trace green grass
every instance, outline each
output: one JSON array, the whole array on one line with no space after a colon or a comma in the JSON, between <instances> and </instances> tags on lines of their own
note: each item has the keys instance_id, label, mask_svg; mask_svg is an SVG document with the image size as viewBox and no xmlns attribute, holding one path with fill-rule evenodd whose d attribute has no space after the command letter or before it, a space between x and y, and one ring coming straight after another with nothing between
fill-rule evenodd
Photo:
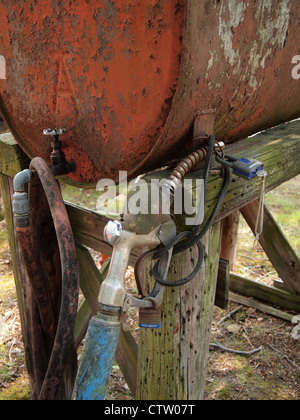
<instances>
[{"instance_id":1,"label":"green grass","mask_svg":"<svg viewBox=\"0 0 300 420\"><path fill-rule=\"evenodd\" d=\"M300 257L300 237L299 233L300 229L300 175L298 177L282 185L266 195L266 205L270 211L294 250ZM277 279L278 276L271 263L268 259L260 245L256 241L249 227L241 216L240 223L237 256L235 271L240 275L255 280L264 281L268 284L272 284L273 280Z\"/></svg>"},{"instance_id":2,"label":"green grass","mask_svg":"<svg viewBox=\"0 0 300 420\"><path fill-rule=\"evenodd\" d=\"M266 204L272 213L275 219L280 226L287 237L290 243L298 255L300 256L300 184L300 175L298 177L282 185L270 193L266 194Z\"/></svg>"},{"instance_id":3,"label":"green grass","mask_svg":"<svg viewBox=\"0 0 300 420\"><path fill-rule=\"evenodd\" d=\"M27 401L31 399L30 396L30 392L29 385L28 381L21 378L22 379L17 379L12 385L5 389L0 392L0 401Z\"/></svg>"}]
</instances>

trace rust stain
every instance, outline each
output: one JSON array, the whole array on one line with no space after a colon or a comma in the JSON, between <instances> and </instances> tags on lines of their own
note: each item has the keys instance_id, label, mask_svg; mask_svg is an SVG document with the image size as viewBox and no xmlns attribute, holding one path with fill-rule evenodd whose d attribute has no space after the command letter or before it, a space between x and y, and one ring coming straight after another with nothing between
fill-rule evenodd
<instances>
[{"instance_id":1,"label":"rust stain","mask_svg":"<svg viewBox=\"0 0 300 420\"><path fill-rule=\"evenodd\" d=\"M297 53L300 40L300 34L297 28L300 15L300 3L295 0L259 0L255 2L237 0L203 1L195 2L188 0L186 4L186 18L183 45L182 68L169 118L162 135L147 157L137 168L137 172L153 166L154 162L158 165L173 157L186 153L190 150L191 129L195 116L203 110L216 109L216 119L215 132L217 140L227 143L235 142L264 129L274 126L300 116L300 84L291 77L291 59Z\"/></svg>"},{"instance_id":2,"label":"rust stain","mask_svg":"<svg viewBox=\"0 0 300 420\"><path fill-rule=\"evenodd\" d=\"M0 92L8 112L13 119L22 145L35 156L48 157L49 146L41 134L43 128L50 126L62 126L68 129L65 146L67 159L76 159L78 171L70 176L81 182L95 182L104 176L114 176L119 169L129 170L147 154L162 131L170 109L179 74L184 10L184 1L149 0L135 1L107 0L73 1L55 2L51 0L35 1L24 0L16 2L5 0L1 2L0 50L5 51L8 62L8 78L5 84L0 84Z\"/></svg>"},{"instance_id":3,"label":"rust stain","mask_svg":"<svg viewBox=\"0 0 300 420\"><path fill-rule=\"evenodd\" d=\"M66 158L77 162L77 171L69 177L81 184L95 182L104 177L117 178L118 170L128 170L131 177L190 152L190 137L193 121L198 112L208 109L216 109L216 138L227 143L239 140L258 131L300 116L300 84L291 77L291 60L298 52L300 37L297 27L300 16L300 3L296 0L258 0L254 2L243 0L198 1L192 0L97 0L75 1L67 0L62 3L49 0L22 0L15 2L3 0L0 5L0 55L5 56L7 67L7 80L0 80L1 111L23 148L33 156L49 157L50 146L41 134L44 128L50 126L63 126L69 129L64 141Z\"/></svg>"}]
</instances>

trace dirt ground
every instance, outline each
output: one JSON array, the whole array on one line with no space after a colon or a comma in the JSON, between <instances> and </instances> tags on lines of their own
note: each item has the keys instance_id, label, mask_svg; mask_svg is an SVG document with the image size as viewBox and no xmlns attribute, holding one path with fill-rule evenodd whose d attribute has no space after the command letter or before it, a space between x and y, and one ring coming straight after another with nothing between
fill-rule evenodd
<instances>
[{"instance_id":1,"label":"dirt ground","mask_svg":"<svg viewBox=\"0 0 300 420\"><path fill-rule=\"evenodd\" d=\"M251 351L262 347L261 351L251 356L242 356L216 350L210 352L207 379L207 384L205 398L209 400L298 400L300 396L300 342L295 340L292 336L293 325L266 315L249 308L242 308L234 317L223 324L219 325L217 321L224 316L224 312L216 309L212 335L212 342L219 343L228 348L243 351ZM239 305L231 304L231 310Z\"/></svg>"},{"instance_id":2,"label":"dirt ground","mask_svg":"<svg viewBox=\"0 0 300 420\"><path fill-rule=\"evenodd\" d=\"M226 311L215 308L211 342L216 343L236 351L252 351L261 347L260 351L250 356L239 355L212 348L209 355L205 400L298 400L300 396L300 339L292 338L295 325L270 316L251 308L242 307L230 302L230 308ZM21 329L14 284L11 261L4 220L0 224L0 400L25 400L30 399L29 385L24 358ZM267 203L298 254L300 250L299 232L300 222L300 177L267 195ZM238 274L271 285L277 274L260 247L254 244L254 238L243 221L241 221L237 261L235 270ZM113 398L120 400L132 399L131 393L117 365L113 369L110 384L110 392ZM238 312L225 322L218 323L224 316L239 307ZM133 326L136 321L133 313Z\"/></svg>"},{"instance_id":3,"label":"dirt ground","mask_svg":"<svg viewBox=\"0 0 300 420\"><path fill-rule=\"evenodd\" d=\"M287 322L263 314L253 309L244 307L229 320L219 325L219 321L232 310L240 306L231 302L229 311L223 311L217 308L215 310L211 342L220 344L225 347L233 350L249 352L261 348L259 352L250 356L245 356L233 354L216 349L210 349L205 396L205 400L298 400L300 396L300 342L292 338L292 332L293 326ZM132 399L131 393L119 369L116 365L112 373L110 384L110 392L113 397L118 400Z\"/></svg>"}]
</instances>

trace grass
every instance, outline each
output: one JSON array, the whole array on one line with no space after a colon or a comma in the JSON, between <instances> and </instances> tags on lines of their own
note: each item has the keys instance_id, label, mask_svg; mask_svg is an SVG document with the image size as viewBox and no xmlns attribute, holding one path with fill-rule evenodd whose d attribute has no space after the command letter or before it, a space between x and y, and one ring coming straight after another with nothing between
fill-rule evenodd
<instances>
[{"instance_id":1,"label":"grass","mask_svg":"<svg viewBox=\"0 0 300 420\"><path fill-rule=\"evenodd\" d=\"M0 222L0 400L20 400L29 399L29 389L27 375L25 365L25 360L20 321L15 286L7 237L5 222Z\"/></svg>"},{"instance_id":2,"label":"grass","mask_svg":"<svg viewBox=\"0 0 300 420\"><path fill-rule=\"evenodd\" d=\"M300 256L300 237L299 233L300 229L300 175L298 177L282 185L278 188L266 195L266 204L296 253ZM240 223L238 245L236 266L235 271L239 274L253 280L265 282L267 284L272 284L275 279L278 279L278 275L271 264L261 246L256 242L253 233L242 217Z\"/></svg>"},{"instance_id":3,"label":"grass","mask_svg":"<svg viewBox=\"0 0 300 420\"><path fill-rule=\"evenodd\" d=\"M298 255L300 257L300 237L299 233L300 227L300 175L297 178L281 186L272 192L266 195L266 203L273 214L277 222L284 232L289 240L290 243Z\"/></svg>"}]
</instances>

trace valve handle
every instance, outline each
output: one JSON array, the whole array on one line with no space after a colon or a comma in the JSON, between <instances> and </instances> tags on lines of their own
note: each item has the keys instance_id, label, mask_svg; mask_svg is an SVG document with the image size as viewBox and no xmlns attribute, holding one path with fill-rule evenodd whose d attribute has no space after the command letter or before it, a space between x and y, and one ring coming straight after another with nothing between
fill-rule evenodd
<instances>
[{"instance_id":1,"label":"valve handle","mask_svg":"<svg viewBox=\"0 0 300 420\"><path fill-rule=\"evenodd\" d=\"M43 130L43 134L47 136L59 136L64 134L68 131L65 128L55 129L48 128Z\"/></svg>"}]
</instances>

